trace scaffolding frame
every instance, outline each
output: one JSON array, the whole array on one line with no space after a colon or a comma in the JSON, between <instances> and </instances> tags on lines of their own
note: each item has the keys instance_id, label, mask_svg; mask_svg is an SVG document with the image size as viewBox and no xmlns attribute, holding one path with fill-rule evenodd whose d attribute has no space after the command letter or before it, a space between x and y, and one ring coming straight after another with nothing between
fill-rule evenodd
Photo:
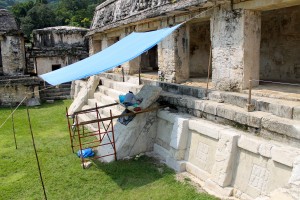
<instances>
[{"instance_id":1,"label":"scaffolding frame","mask_svg":"<svg viewBox=\"0 0 300 200\"><path fill-rule=\"evenodd\" d=\"M113 119L122 117L135 115L147 112L151 112L156 110L162 107L158 107L150 108L135 112L136 111L132 111L128 113L119 115L113 115L110 108L110 116L105 118L101 117L100 110L106 108L117 105L122 105L116 102L111 104L100 106L96 103L94 108L91 108L75 112L71 116L68 112L68 108L66 108L66 114L70 139L71 149L74 154L74 148L78 148L82 152L80 157L83 168L85 169L84 164L85 160L93 160L109 156L114 156L115 160L117 160L117 155L115 141L114 132L114 128ZM111 145L112 149L113 149L113 153L109 153L104 155L99 156L95 156L92 158L87 159L83 158L83 154L82 151L87 148L94 148L106 145ZM79 115L93 114L94 112L97 118L93 120L83 121L85 120L79 120ZM92 131L86 130L85 125L96 124L97 130ZM89 138L97 136L97 140L87 141L83 140ZM109 142L103 143L105 135L108 138ZM108 124L103 123L108 120ZM102 129L100 128L102 124Z\"/></svg>"},{"instance_id":2,"label":"scaffolding frame","mask_svg":"<svg viewBox=\"0 0 300 200\"><path fill-rule=\"evenodd\" d=\"M114 159L117 160L115 141L114 135L113 120L113 116L110 108L110 117L105 118L101 117L101 113L100 110L104 108L113 106L119 103L110 104L103 106L98 106L96 103L94 108L87 109L75 112L71 116L68 112L68 108L66 108L66 114L70 139L71 149L74 154L76 147L80 152L80 157L83 168L85 169L84 162L88 160L94 160L105 157L110 156L114 156ZM106 145L111 145L114 152L99 156L95 156L91 158L83 158L83 150L89 148L94 148ZM89 121L84 121L79 119L79 115L84 115L87 114L95 115L96 121L91 122ZM95 130L88 130L85 126L89 124L96 124ZM109 142L104 142L104 137L107 137ZM105 121L109 121L106 125Z\"/></svg>"}]
</instances>

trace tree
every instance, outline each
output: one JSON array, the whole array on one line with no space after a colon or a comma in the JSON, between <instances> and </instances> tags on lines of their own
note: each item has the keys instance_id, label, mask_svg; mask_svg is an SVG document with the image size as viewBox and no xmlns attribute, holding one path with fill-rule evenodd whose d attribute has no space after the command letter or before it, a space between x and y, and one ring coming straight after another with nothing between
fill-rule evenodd
<instances>
[{"instance_id":1,"label":"tree","mask_svg":"<svg viewBox=\"0 0 300 200\"><path fill-rule=\"evenodd\" d=\"M54 12L45 4L36 4L35 6L30 9L27 13L26 17L21 18L21 29L24 31L25 35L29 37L33 29L39 29L41 28L54 26L56 25L55 16Z\"/></svg>"}]
</instances>

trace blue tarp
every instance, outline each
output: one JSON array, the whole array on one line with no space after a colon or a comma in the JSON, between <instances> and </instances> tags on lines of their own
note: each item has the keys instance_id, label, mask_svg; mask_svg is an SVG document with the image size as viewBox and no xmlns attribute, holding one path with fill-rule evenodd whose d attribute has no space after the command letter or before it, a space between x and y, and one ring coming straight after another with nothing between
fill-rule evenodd
<instances>
[{"instance_id":1,"label":"blue tarp","mask_svg":"<svg viewBox=\"0 0 300 200\"><path fill-rule=\"evenodd\" d=\"M88 77L94 75L102 73L120 65L135 58L151 48L161 41L179 27L182 24L179 24L170 28L166 28L154 31L140 33L134 32L129 35L116 43L100 52L93 55L85 59L62 68L39 76L50 84L53 85L59 85L59 84Z\"/></svg>"}]
</instances>

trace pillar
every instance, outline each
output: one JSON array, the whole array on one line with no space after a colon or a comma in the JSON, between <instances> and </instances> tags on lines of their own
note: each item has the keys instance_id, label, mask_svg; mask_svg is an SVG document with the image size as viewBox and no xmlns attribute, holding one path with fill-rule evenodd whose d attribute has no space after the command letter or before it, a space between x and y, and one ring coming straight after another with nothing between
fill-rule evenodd
<instances>
[{"instance_id":1,"label":"pillar","mask_svg":"<svg viewBox=\"0 0 300 200\"><path fill-rule=\"evenodd\" d=\"M2 42L1 40L1 50L2 56L3 74L5 75L22 75L24 74L25 66L25 54L24 41L22 37L18 36L5 36L3 40Z\"/></svg>"},{"instance_id":2,"label":"pillar","mask_svg":"<svg viewBox=\"0 0 300 200\"><path fill-rule=\"evenodd\" d=\"M167 82L174 83L180 83L188 79L189 77L189 25L183 25L180 27L158 44L158 63L160 80Z\"/></svg>"},{"instance_id":3,"label":"pillar","mask_svg":"<svg viewBox=\"0 0 300 200\"><path fill-rule=\"evenodd\" d=\"M216 88L216 89L228 91L237 91L248 88L250 78L258 80L259 78L259 66L261 27L261 22L260 13L256 11L238 9L233 11L229 8L222 7L215 9L211 22L212 58L212 81ZM258 82L253 82L253 86L258 85Z\"/></svg>"}]
</instances>

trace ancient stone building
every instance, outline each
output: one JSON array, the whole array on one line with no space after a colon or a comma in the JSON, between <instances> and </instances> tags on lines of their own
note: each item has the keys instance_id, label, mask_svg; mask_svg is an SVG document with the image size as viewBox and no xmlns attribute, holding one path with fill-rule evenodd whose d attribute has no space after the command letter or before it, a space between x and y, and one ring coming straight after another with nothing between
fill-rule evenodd
<instances>
[{"instance_id":1,"label":"ancient stone building","mask_svg":"<svg viewBox=\"0 0 300 200\"><path fill-rule=\"evenodd\" d=\"M140 56L122 65L128 74L123 83L123 77L115 73L105 73L92 78L87 82L78 80L75 89L75 105L83 109L93 108L95 104L102 105L114 103L119 94L124 94L130 90L136 93L141 89L136 76L130 76L138 71L141 66L142 71L157 73L157 81L143 78L142 84L161 87L160 101L169 105L169 109L157 111L151 120L140 120L138 124L141 128L137 138L126 138L126 128L116 124L124 130L116 135L117 149L122 153L130 149L129 157L139 152L152 151L158 154L167 165L180 172L185 171L197 177L204 189L222 198L235 197L242 199L300 199L300 104L299 85L282 85L277 89L252 93L252 100L248 98L249 79L299 84L300 12L300 0L234 0L230 1L212 0L178 0L172 1L160 0L138 1L124 0L110 0L103 3L96 8L94 19L89 34L91 55L106 48L134 31L151 31L185 22L182 26L152 49ZM206 88L178 84L192 78L207 78L209 66L213 86L206 95ZM116 115L124 111L118 105L111 109ZM110 109L101 109L101 114L109 117ZM249 113L246 108L250 103L255 107L254 111ZM88 114L80 120L85 121L96 118ZM251 85L260 87L258 81L253 81Z\"/></svg>"},{"instance_id":2,"label":"ancient stone building","mask_svg":"<svg viewBox=\"0 0 300 200\"><path fill-rule=\"evenodd\" d=\"M40 75L60 68L71 64L88 57L88 43L84 36L85 36L88 30L84 28L64 26L58 27L51 27L42 29L38 29L33 31L33 45L32 54L33 60L37 74Z\"/></svg>"},{"instance_id":3,"label":"ancient stone building","mask_svg":"<svg viewBox=\"0 0 300 200\"><path fill-rule=\"evenodd\" d=\"M25 61L25 57L24 40L22 32L18 28L15 20L11 14L6 10L1 9L0 12L0 44L1 42L0 51L0 105L8 105L17 103L22 101L22 99L26 96L29 98L34 97L38 98L38 94L34 94L33 92L38 89L39 79L30 77L25 75L26 68Z\"/></svg>"}]
</instances>

